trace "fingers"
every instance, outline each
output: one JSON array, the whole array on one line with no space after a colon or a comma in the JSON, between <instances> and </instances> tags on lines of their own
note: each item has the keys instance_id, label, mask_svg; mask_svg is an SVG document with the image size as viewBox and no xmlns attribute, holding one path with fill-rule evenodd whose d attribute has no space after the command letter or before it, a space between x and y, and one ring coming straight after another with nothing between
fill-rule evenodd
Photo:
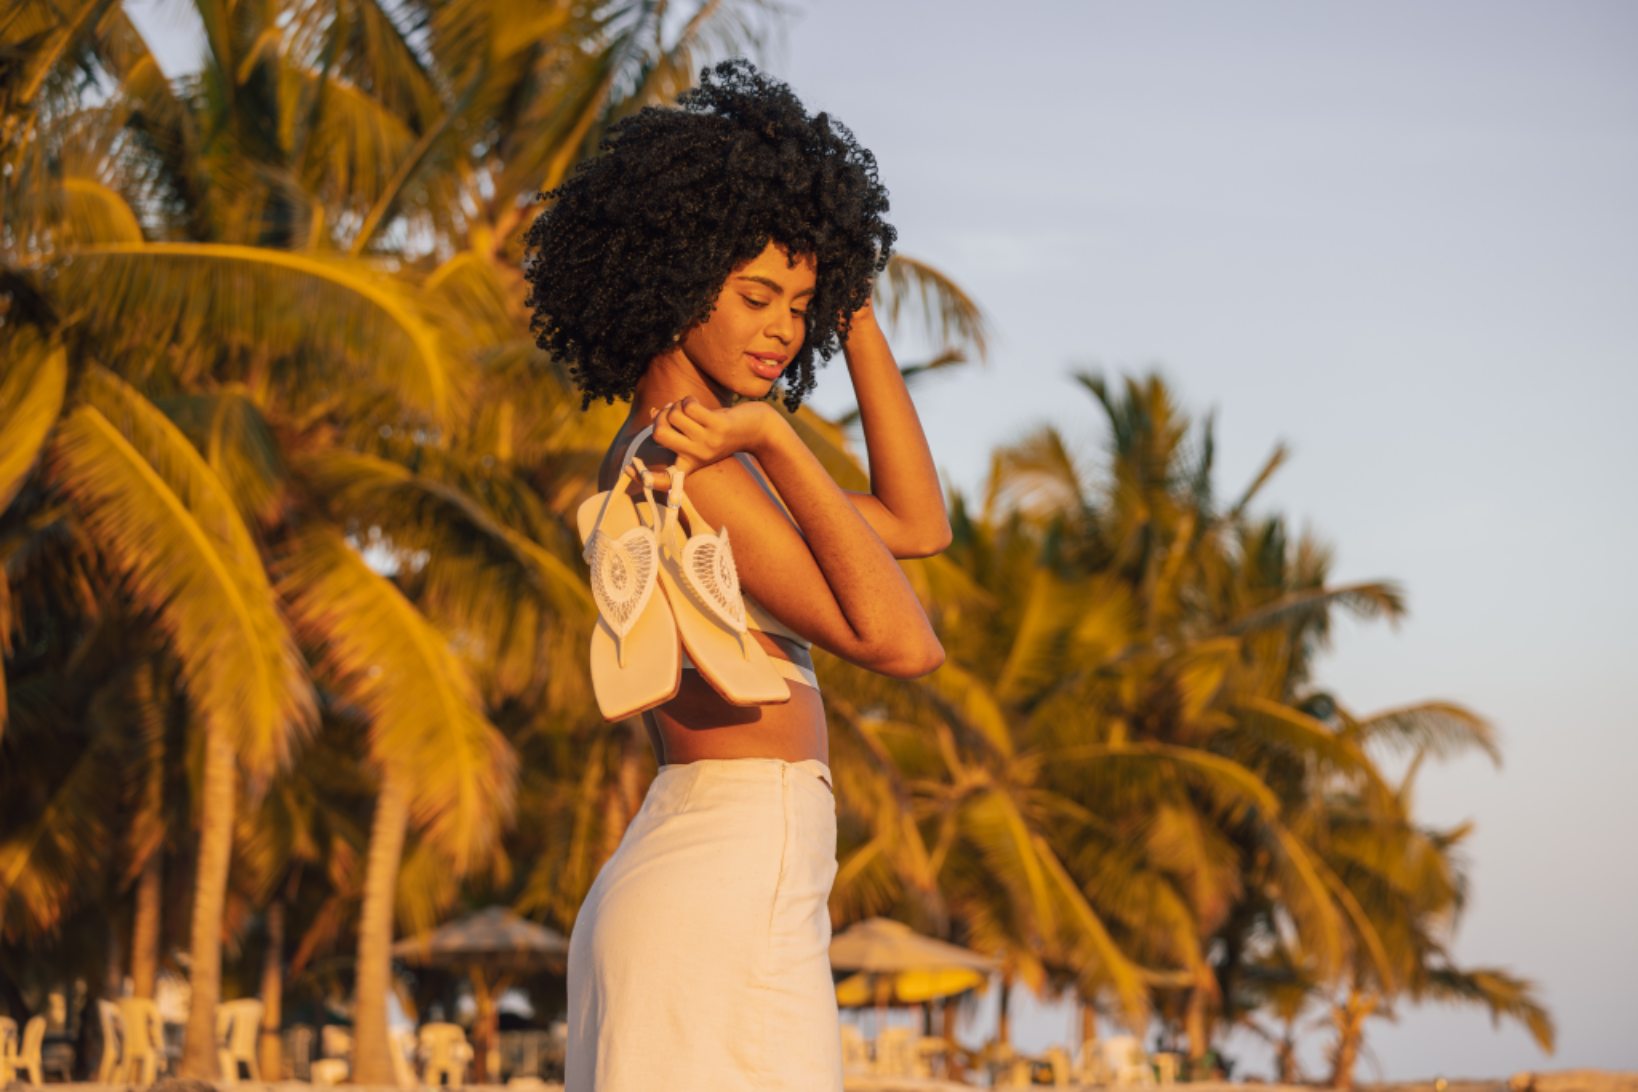
<instances>
[{"instance_id":1,"label":"fingers","mask_svg":"<svg viewBox=\"0 0 1638 1092\"><path fill-rule=\"evenodd\" d=\"M678 412L679 406L674 403L650 412L654 425L654 440L676 454L675 466L684 473L713 461L697 435L689 435L697 432L698 426L687 418L686 412ZM678 425L683 425L688 431L684 431Z\"/></svg>"}]
</instances>

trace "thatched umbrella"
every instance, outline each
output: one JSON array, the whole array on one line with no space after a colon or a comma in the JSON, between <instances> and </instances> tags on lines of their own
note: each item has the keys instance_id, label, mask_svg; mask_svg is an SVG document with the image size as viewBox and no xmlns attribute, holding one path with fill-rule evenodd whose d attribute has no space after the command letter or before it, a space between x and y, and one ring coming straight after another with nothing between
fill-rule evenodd
<instances>
[{"instance_id":1,"label":"thatched umbrella","mask_svg":"<svg viewBox=\"0 0 1638 1092\"><path fill-rule=\"evenodd\" d=\"M831 963L834 969L863 971L878 974L891 974L910 971L940 971L969 970L988 974L998 967L997 961L990 957L919 933L903 923L883 918L872 918L853 925L833 939L830 952Z\"/></svg>"},{"instance_id":2,"label":"thatched umbrella","mask_svg":"<svg viewBox=\"0 0 1638 1092\"><path fill-rule=\"evenodd\" d=\"M878 1010L878 1027L884 1011L890 1004L915 1005L982 987L999 964L994 958L919 933L901 922L875 917L853 925L833 939L830 952L832 969L859 971L837 985L838 1003L845 1007L861 1007L873 1003ZM950 1010L945 1009L945 1038L950 1038Z\"/></svg>"},{"instance_id":3,"label":"thatched umbrella","mask_svg":"<svg viewBox=\"0 0 1638 1092\"><path fill-rule=\"evenodd\" d=\"M489 1053L498 1049L498 1000L517 978L542 971L562 971L568 951L567 941L556 932L522 918L505 907L490 907L427 933L398 942L393 948L393 955L409 965L466 970L472 982L477 1010L474 1062L475 1078L481 1083L488 1079Z\"/></svg>"}]
</instances>

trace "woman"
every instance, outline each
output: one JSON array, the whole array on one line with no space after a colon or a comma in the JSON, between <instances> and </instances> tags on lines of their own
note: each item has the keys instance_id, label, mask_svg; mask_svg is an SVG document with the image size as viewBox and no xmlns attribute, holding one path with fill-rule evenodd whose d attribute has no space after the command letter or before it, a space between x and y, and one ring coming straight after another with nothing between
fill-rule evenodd
<instances>
[{"instance_id":1,"label":"woman","mask_svg":"<svg viewBox=\"0 0 1638 1092\"><path fill-rule=\"evenodd\" d=\"M824 713L808 649L810 642L863 667L907 679L935 670L944 653L894 558L930 556L947 546L950 533L939 482L918 418L868 301L894 240L873 158L837 122L807 115L791 91L740 60L719 65L673 109L648 109L614 127L601 152L561 187L529 235L537 256L529 269L539 344L568 363L586 398L630 398L633 411L608 448L599 487L616 488L628 446L652 425L638 457L652 470L671 465L706 523L728 528L756 639L791 683L788 703L754 706L729 704L698 671L684 670L676 697L642 716L661 768L643 806L591 890L574 927L570 950L567 1081L570 1092L841 1088L839 1029L828 959L828 895L835 873L835 820ZM780 382L792 411L814 386L814 361L841 348L857 393L872 476L871 493L843 493L767 399Z\"/></svg>"}]
</instances>

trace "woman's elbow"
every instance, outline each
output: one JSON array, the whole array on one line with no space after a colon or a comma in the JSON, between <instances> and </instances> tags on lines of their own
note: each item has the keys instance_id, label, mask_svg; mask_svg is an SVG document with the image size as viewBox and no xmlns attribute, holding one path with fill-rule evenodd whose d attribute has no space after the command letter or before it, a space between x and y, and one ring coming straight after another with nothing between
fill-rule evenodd
<instances>
[{"instance_id":1,"label":"woman's elbow","mask_svg":"<svg viewBox=\"0 0 1638 1092\"><path fill-rule=\"evenodd\" d=\"M924 641L916 642L913 647L897 647L883 654L871 667L878 673L900 679L915 679L929 674L942 665L945 659L945 652L937 638L929 634Z\"/></svg>"},{"instance_id":2,"label":"woman's elbow","mask_svg":"<svg viewBox=\"0 0 1638 1092\"><path fill-rule=\"evenodd\" d=\"M923 558L937 555L949 547L953 539L953 533L947 518L941 518L932 526L923 529L915 538L908 557Z\"/></svg>"}]
</instances>

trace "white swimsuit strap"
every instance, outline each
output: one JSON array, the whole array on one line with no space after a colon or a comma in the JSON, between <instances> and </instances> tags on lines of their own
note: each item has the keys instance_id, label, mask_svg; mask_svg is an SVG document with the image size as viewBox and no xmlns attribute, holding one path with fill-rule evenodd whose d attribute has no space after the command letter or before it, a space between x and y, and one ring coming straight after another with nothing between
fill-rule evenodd
<instances>
[{"instance_id":1,"label":"white swimsuit strap","mask_svg":"<svg viewBox=\"0 0 1638 1092\"><path fill-rule=\"evenodd\" d=\"M592 528L586 539L586 551L588 556L591 542L599 530L601 522L625 472L632 463L641 444L653 434L653 426L648 426L639 432L631 442L625 452L616 476L616 484L604 494L605 498ZM647 487L645 481L645 492Z\"/></svg>"}]
</instances>

